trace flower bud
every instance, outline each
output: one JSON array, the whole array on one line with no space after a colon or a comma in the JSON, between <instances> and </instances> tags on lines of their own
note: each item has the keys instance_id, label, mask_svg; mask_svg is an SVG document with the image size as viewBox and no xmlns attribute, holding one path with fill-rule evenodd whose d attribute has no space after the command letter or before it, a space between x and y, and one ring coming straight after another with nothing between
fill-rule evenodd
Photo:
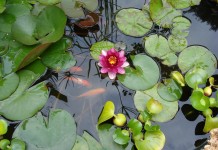
<instances>
[{"instance_id":1,"label":"flower bud","mask_svg":"<svg viewBox=\"0 0 218 150\"><path fill-rule=\"evenodd\" d=\"M181 87L185 86L185 81L183 76L180 72L176 71L171 72L171 75L170 75L172 79L173 79L179 84L181 85L179 86L183 86Z\"/></svg>"},{"instance_id":2,"label":"flower bud","mask_svg":"<svg viewBox=\"0 0 218 150\"><path fill-rule=\"evenodd\" d=\"M120 114L115 115L114 120L113 118L113 122L116 126L121 127L125 125L127 119L126 119L125 115L120 113Z\"/></svg>"},{"instance_id":3,"label":"flower bud","mask_svg":"<svg viewBox=\"0 0 218 150\"><path fill-rule=\"evenodd\" d=\"M208 86L204 88L204 95L206 96L210 96L212 94L212 90L210 86Z\"/></svg>"}]
</instances>

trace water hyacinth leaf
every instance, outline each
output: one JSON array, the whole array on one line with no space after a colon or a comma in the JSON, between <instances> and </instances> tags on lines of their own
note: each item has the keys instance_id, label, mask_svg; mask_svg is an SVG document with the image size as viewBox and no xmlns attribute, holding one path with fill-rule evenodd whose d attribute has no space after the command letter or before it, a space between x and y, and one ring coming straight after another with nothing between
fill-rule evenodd
<instances>
[{"instance_id":1,"label":"water hyacinth leaf","mask_svg":"<svg viewBox=\"0 0 218 150\"><path fill-rule=\"evenodd\" d=\"M216 58L209 50L204 47L200 46L191 46L189 47L188 47L181 52L178 58L178 65L181 71L184 73L195 67L199 68L199 67L206 71L208 73L208 77L210 77L215 71L217 67L217 62Z\"/></svg>"},{"instance_id":2,"label":"water hyacinth leaf","mask_svg":"<svg viewBox=\"0 0 218 150\"><path fill-rule=\"evenodd\" d=\"M107 101L105 104L100 116L98 120L98 125L101 124L101 123L106 121L110 119L114 116L115 108L114 103L111 101Z\"/></svg>"},{"instance_id":3,"label":"water hyacinth leaf","mask_svg":"<svg viewBox=\"0 0 218 150\"><path fill-rule=\"evenodd\" d=\"M134 102L135 106L138 111L145 111L146 109L146 103L152 98L153 98L158 101L163 105L163 110L158 114L152 115L152 120L155 121L162 122L166 122L172 119L176 114L178 110L178 103L177 101L171 102L169 102L165 100L160 97L157 91L158 85L157 83L153 88L143 91L136 91L136 93L134 97Z\"/></svg>"},{"instance_id":4,"label":"water hyacinth leaf","mask_svg":"<svg viewBox=\"0 0 218 150\"><path fill-rule=\"evenodd\" d=\"M98 126L98 132L100 141L104 150L124 150L124 146L118 144L114 142L113 137L114 131L115 133L116 128L110 124L102 124Z\"/></svg>"},{"instance_id":5,"label":"water hyacinth leaf","mask_svg":"<svg viewBox=\"0 0 218 150\"><path fill-rule=\"evenodd\" d=\"M170 4L165 1L159 0L151 0L150 3L150 14L153 21L158 25L164 28L168 28L172 27L172 23L173 23L172 21L175 17L183 15L182 14L182 12L173 8Z\"/></svg>"},{"instance_id":6,"label":"water hyacinth leaf","mask_svg":"<svg viewBox=\"0 0 218 150\"><path fill-rule=\"evenodd\" d=\"M165 144L165 136L162 131L147 131L144 136L144 140L139 140L135 141L135 144L138 150L159 150L163 149L163 148Z\"/></svg>"},{"instance_id":7,"label":"water hyacinth leaf","mask_svg":"<svg viewBox=\"0 0 218 150\"><path fill-rule=\"evenodd\" d=\"M170 35L168 39L168 43L171 50L176 53L179 52L180 52L187 47L188 43L186 39L187 38L179 38L175 36L171 35Z\"/></svg>"},{"instance_id":8,"label":"water hyacinth leaf","mask_svg":"<svg viewBox=\"0 0 218 150\"><path fill-rule=\"evenodd\" d=\"M113 140L117 143L121 145L124 145L128 143L130 139L129 135L129 131L125 130L121 130L120 128L117 128L114 133L113 136Z\"/></svg>"},{"instance_id":9,"label":"water hyacinth leaf","mask_svg":"<svg viewBox=\"0 0 218 150\"><path fill-rule=\"evenodd\" d=\"M190 101L192 105L196 110L203 111L209 108L210 105L209 98L202 93L201 91L196 90L194 91L193 91L191 96L190 97Z\"/></svg>"},{"instance_id":10,"label":"water hyacinth leaf","mask_svg":"<svg viewBox=\"0 0 218 150\"><path fill-rule=\"evenodd\" d=\"M44 65L57 71L65 71L67 70L76 64L76 61L74 57L71 53L67 51L72 45L72 40L68 38L62 38L57 42L53 44L41 55L41 59Z\"/></svg>"},{"instance_id":11,"label":"water hyacinth leaf","mask_svg":"<svg viewBox=\"0 0 218 150\"><path fill-rule=\"evenodd\" d=\"M203 129L203 132L207 133L208 132L213 129L218 128L218 117L214 117L208 116L206 118L205 125Z\"/></svg>"},{"instance_id":12,"label":"water hyacinth leaf","mask_svg":"<svg viewBox=\"0 0 218 150\"><path fill-rule=\"evenodd\" d=\"M84 138L78 135L77 135L75 144L74 145L72 150L89 150L89 148L88 144Z\"/></svg>"},{"instance_id":13,"label":"water hyacinth leaf","mask_svg":"<svg viewBox=\"0 0 218 150\"><path fill-rule=\"evenodd\" d=\"M145 14L146 13L138 9L132 8L128 8L126 9L122 9L118 11L115 18L115 22L117 23L117 26L124 34L136 37L138 37L142 36L148 32L149 32L153 25L153 23L150 18L150 16Z\"/></svg>"},{"instance_id":14,"label":"water hyacinth leaf","mask_svg":"<svg viewBox=\"0 0 218 150\"><path fill-rule=\"evenodd\" d=\"M113 43L109 41L99 41L101 42L97 42L92 45L90 49L90 53L92 57L96 60L99 60L99 57L102 52L102 50L105 50L106 51L112 48L114 48L114 43Z\"/></svg>"},{"instance_id":15,"label":"water hyacinth leaf","mask_svg":"<svg viewBox=\"0 0 218 150\"><path fill-rule=\"evenodd\" d=\"M121 83L127 87L134 90L144 90L148 89L152 87L158 82L160 74L159 68L155 61L151 58L148 56L139 54L134 56L130 56L134 66L135 66L135 69L130 67L125 68L126 73L123 75L118 75L118 78Z\"/></svg>"},{"instance_id":16,"label":"water hyacinth leaf","mask_svg":"<svg viewBox=\"0 0 218 150\"><path fill-rule=\"evenodd\" d=\"M61 7L64 11L67 16L73 18L85 17L85 15L83 9L84 8L92 12L96 10L98 6L98 0L88 0L90 1L84 0L61 0L60 7L61 5Z\"/></svg>"},{"instance_id":17,"label":"water hyacinth leaf","mask_svg":"<svg viewBox=\"0 0 218 150\"><path fill-rule=\"evenodd\" d=\"M82 137L85 139L88 144L89 148L89 150L102 150L103 149L102 145L95 140L89 133L85 132L84 132Z\"/></svg>"},{"instance_id":18,"label":"water hyacinth leaf","mask_svg":"<svg viewBox=\"0 0 218 150\"><path fill-rule=\"evenodd\" d=\"M35 116L22 122L16 129L13 135L13 137L18 138L22 140L26 143L27 147L27 150L58 150L62 149L71 150L76 140L76 127L75 122L71 115L67 112L64 110L55 109L57 110L51 110L48 118L44 118L41 113L39 113Z\"/></svg>"},{"instance_id":19,"label":"water hyacinth leaf","mask_svg":"<svg viewBox=\"0 0 218 150\"><path fill-rule=\"evenodd\" d=\"M18 18L23 16L25 15L29 15L30 13L30 9L29 5L27 5L23 3L22 4L20 3L12 3L7 5L7 9L5 11L6 14L9 14L16 18L14 21ZM8 2L8 0L7 0L7 4ZM22 2L21 0L20 2Z\"/></svg>"},{"instance_id":20,"label":"water hyacinth leaf","mask_svg":"<svg viewBox=\"0 0 218 150\"><path fill-rule=\"evenodd\" d=\"M19 77L16 73L12 73L1 79L0 80L0 101L5 99L9 97L17 88L19 84Z\"/></svg>"},{"instance_id":21,"label":"water hyacinth leaf","mask_svg":"<svg viewBox=\"0 0 218 150\"><path fill-rule=\"evenodd\" d=\"M151 36L144 38L146 39L145 42L145 50L150 56L160 58L167 54L171 51L169 47L168 42L166 38L160 35L155 34L153 35L149 35Z\"/></svg>"},{"instance_id":22,"label":"water hyacinth leaf","mask_svg":"<svg viewBox=\"0 0 218 150\"><path fill-rule=\"evenodd\" d=\"M160 58L164 60L161 62L161 63L167 66L172 66L177 64L178 56L177 58L177 54L176 56L173 52L171 52L166 55Z\"/></svg>"},{"instance_id":23,"label":"water hyacinth leaf","mask_svg":"<svg viewBox=\"0 0 218 150\"><path fill-rule=\"evenodd\" d=\"M142 128L142 123L136 119L131 119L128 124L128 126L133 134L135 136L141 133L143 126Z\"/></svg>"},{"instance_id":24,"label":"water hyacinth leaf","mask_svg":"<svg viewBox=\"0 0 218 150\"><path fill-rule=\"evenodd\" d=\"M20 140L15 138L15 140L14 138L11 142L11 146L12 150L26 150L26 146L24 141Z\"/></svg>"},{"instance_id":25,"label":"water hyacinth leaf","mask_svg":"<svg viewBox=\"0 0 218 150\"><path fill-rule=\"evenodd\" d=\"M179 100L181 97L182 93L182 89L180 85L176 83L173 79L167 79L165 80L164 81L164 85L163 83L159 83L159 85L157 89L158 93L162 99L163 98L165 100L170 102Z\"/></svg>"},{"instance_id":26,"label":"water hyacinth leaf","mask_svg":"<svg viewBox=\"0 0 218 150\"><path fill-rule=\"evenodd\" d=\"M185 80L188 86L194 89L198 87L198 85L203 84L205 84L207 81L208 76L207 72L203 69L199 68L194 68L190 70L186 73L185 78Z\"/></svg>"},{"instance_id":27,"label":"water hyacinth leaf","mask_svg":"<svg viewBox=\"0 0 218 150\"><path fill-rule=\"evenodd\" d=\"M46 5L53 5L58 3L62 0L37 0L38 2L43 4Z\"/></svg>"}]
</instances>

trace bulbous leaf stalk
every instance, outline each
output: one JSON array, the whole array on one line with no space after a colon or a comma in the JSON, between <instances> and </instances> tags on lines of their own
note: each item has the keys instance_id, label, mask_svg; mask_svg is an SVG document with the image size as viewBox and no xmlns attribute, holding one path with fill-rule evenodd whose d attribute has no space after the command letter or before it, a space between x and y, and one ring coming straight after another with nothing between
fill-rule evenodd
<instances>
[{"instance_id":1,"label":"bulbous leaf stalk","mask_svg":"<svg viewBox=\"0 0 218 150\"><path fill-rule=\"evenodd\" d=\"M121 127L125 125L127 120L125 115L120 113L116 115L115 114L113 121L113 122L116 126Z\"/></svg>"}]
</instances>

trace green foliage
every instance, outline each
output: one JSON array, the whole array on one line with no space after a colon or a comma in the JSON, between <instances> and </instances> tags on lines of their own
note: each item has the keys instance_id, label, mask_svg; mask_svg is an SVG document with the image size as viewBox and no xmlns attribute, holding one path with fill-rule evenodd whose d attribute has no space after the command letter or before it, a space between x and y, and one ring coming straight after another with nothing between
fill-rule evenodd
<instances>
[{"instance_id":1,"label":"green foliage","mask_svg":"<svg viewBox=\"0 0 218 150\"><path fill-rule=\"evenodd\" d=\"M107 101L105 104L100 116L98 120L98 125L110 119L114 116L115 111L115 107L113 102L111 101Z\"/></svg>"},{"instance_id":2,"label":"green foliage","mask_svg":"<svg viewBox=\"0 0 218 150\"><path fill-rule=\"evenodd\" d=\"M7 124L6 120L2 119L0 119L0 136L6 134L8 130L8 122Z\"/></svg>"},{"instance_id":3,"label":"green foliage","mask_svg":"<svg viewBox=\"0 0 218 150\"><path fill-rule=\"evenodd\" d=\"M114 133L113 135L113 139L117 144L124 145L128 143L130 139L129 135L129 131L125 130L121 130L120 128L117 128Z\"/></svg>"},{"instance_id":4,"label":"green foliage","mask_svg":"<svg viewBox=\"0 0 218 150\"><path fill-rule=\"evenodd\" d=\"M187 47L188 44L186 39L184 38L179 38L175 36L171 35L170 35L168 39L169 46L172 51L175 52L180 52Z\"/></svg>"},{"instance_id":5,"label":"green foliage","mask_svg":"<svg viewBox=\"0 0 218 150\"><path fill-rule=\"evenodd\" d=\"M210 116L206 116L205 126L204 127L203 131L206 133L215 128L218 128L218 117L214 117L214 118Z\"/></svg>"},{"instance_id":6,"label":"green foliage","mask_svg":"<svg viewBox=\"0 0 218 150\"><path fill-rule=\"evenodd\" d=\"M133 135L134 136L135 136L141 133L143 126L142 128L142 123L136 119L131 119L128 124L128 126Z\"/></svg>"},{"instance_id":7,"label":"green foliage","mask_svg":"<svg viewBox=\"0 0 218 150\"><path fill-rule=\"evenodd\" d=\"M193 94L190 96L190 101L193 107L198 110L201 111L203 111L209 108L210 104L209 98L202 93L201 91L195 90L191 93Z\"/></svg>"},{"instance_id":8,"label":"green foliage","mask_svg":"<svg viewBox=\"0 0 218 150\"><path fill-rule=\"evenodd\" d=\"M75 144L74 145L72 150L89 150L89 146L85 139L82 137L78 135L77 135Z\"/></svg>"},{"instance_id":9,"label":"green foliage","mask_svg":"<svg viewBox=\"0 0 218 150\"><path fill-rule=\"evenodd\" d=\"M84 132L82 137L85 139L88 144L89 150L102 150L103 148L101 144L96 141L97 140L93 138L89 133L85 132Z\"/></svg>"}]
</instances>

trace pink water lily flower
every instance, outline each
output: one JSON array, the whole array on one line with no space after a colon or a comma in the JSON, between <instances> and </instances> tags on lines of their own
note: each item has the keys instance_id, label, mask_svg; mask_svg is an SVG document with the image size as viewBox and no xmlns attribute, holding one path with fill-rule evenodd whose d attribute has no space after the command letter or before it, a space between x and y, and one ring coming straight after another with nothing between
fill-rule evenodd
<instances>
[{"instance_id":1,"label":"pink water lily flower","mask_svg":"<svg viewBox=\"0 0 218 150\"><path fill-rule=\"evenodd\" d=\"M102 73L108 73L109 78L111 79L115 79L117 74L125 74L125 69L123 68L129 66L129 64L126 60L126 57L124 56L125 52L122 50L118 52L113 48L107 51L103 50L102 49L102 53L99 57L99 61L98 65L101 67L102 67L100 71Z\"/></svg>"}]
</instances>

